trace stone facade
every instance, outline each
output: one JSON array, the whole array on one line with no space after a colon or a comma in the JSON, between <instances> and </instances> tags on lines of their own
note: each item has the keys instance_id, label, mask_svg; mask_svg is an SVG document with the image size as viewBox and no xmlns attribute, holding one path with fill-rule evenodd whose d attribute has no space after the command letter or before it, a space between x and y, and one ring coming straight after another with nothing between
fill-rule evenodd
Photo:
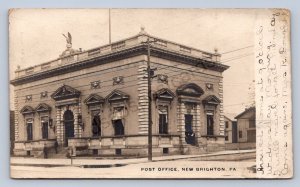
<instances>
[{"instance_id":1,"label":"stone facade","mask_svg":"<svg viewBox=\"0 0 300 187\"><path fill-rule=\"evenodd\" d=\"M114 155L143 156L147 155L149 102L148 95L147 72L147 46L144 42L149 38L157 41L150 46L151 56L151 68L156 69L154 74L159 76L152 78L152 113L153 155L174 154L196 154L224 150L223 82L221 73L229 67L220 63L220 55L206 52L153 37L144 32L135 36L119 42L86 51L74 51L69 54L64 54L55 60L22 70L17 70L15 79L10 82L15 86L15 155L31 155L38 156L47 151L53 153L55 149L62 151L68 148L73 150L73 155ZM31 100L27 99L30 94Z\"/></svg>"}]
</instances>

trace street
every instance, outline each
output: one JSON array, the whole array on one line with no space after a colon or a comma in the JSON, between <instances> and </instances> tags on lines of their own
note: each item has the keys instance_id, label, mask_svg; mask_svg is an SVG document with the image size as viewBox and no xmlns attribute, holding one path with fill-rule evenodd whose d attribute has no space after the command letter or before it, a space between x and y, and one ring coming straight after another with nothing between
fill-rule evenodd
<instances>
[{"instance_id":1,"label":"street","mask_svg":"<svg viewBox=\"0 0 300 187\"><path fill-rule=\"evenodd\" d=\"M229 178L251 178L256 176L253 169L255 165L255 158L252 158L244 156L245 159L238 161L226 161L222 160L218 161L204 161L203 156L187 155L173 155L175 156L163 157L158 157L154 158L153 162L148 162L146 158L118 159L103 160L99 159L73 159L72 161L69 159L39 159L17 158L12 158L11 171L11 177L14 178L96 178L100 179L111 178L194 178L216 178L220 177ZM254 153L249 151L250 152L243 153L249 155ZM210 158L217 155L209 155Z\"/></svg>"}]
</instances>

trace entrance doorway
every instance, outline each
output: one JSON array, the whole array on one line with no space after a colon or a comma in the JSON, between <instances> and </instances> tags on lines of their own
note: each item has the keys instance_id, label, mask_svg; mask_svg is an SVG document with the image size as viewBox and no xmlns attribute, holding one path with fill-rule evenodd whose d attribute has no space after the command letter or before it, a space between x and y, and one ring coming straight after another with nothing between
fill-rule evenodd
<instances>
[{"instance_id":1,"label":"entrance doorway","mask_svg":"<svg viewBox=\"0 0 300 187\"><path fill-rule=\"evenodd\" d=\"M192 126L193 124L193 115L189 114L185 114L185 139L187 144L195 145L195 132L194 134Z\"/></svg>"},{"instance_id":2,"label":"entrance doorway","mask_svg":"<svg viewBox=\"0 0 300 187\"><path fill-rule=\"evenodd\" d=\"M64 142L64 146L68 146L68 139L74 137L74 116L72 111L70 110L66 110L68 111L65 111L63 118L64 119L65 135Z\"/></svg>"}]
</instances>

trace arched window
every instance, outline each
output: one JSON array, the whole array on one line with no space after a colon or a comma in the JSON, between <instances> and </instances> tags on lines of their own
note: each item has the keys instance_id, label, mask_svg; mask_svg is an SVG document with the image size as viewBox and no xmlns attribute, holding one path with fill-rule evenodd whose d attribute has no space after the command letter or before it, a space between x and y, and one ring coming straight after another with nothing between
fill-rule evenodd
<instances>
[{"instance_id":1,"label":"arched window","mask_svg":"<svg viewBox=\"0 0 300 187\"><path fill-rule=\"evenodd\" d=\"M65 129L65 146L68 146L68 138L70 138L74 137L74 116L72 111L70 110L66 110L63 117Z\"/></svg>"}]
</instances>

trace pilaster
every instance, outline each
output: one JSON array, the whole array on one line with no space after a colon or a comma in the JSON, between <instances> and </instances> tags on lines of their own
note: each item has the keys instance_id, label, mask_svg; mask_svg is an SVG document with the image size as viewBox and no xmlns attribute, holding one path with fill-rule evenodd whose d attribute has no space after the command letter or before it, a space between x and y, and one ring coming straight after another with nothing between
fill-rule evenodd
<instances>
[{"instance_id":1,"label":"pilaster","mask_svg":"<svg viewBox=\"0 0 300 187\"><path fill-rule=\"evenodd\" d=\"M82 116L82 124L84 122L82 114L82 106L81 101L79 98L78 109L78 114ZM82 126L79 125L78 133L79 137L82 137L83 131L83 130Z\"/></svg>"},{"instance_id":2,"label":"pilaster","mask_svg":"<svg viewBox=\"0 0 300 187\"><path fill-rule=\"evenodd\" d=\"M71 109L74 115L74 135L75 137L79 137L79 125L78 121L79 109L78 111L79 106L77 105L76 105L71 108L73 109Z\"/></svg>"},{"instance_id":3,"label":"pilaster","mask_svg":"<svg viewBox=\"0 0 300 187\"><path fill-rule=\"evenodd\" d=\"M199 146L200 142L200 135L201 137L200 133L201 125L201 120L200 122L201 118L200 114L201 116L200 107L201 107L200 104L197 104L196 107L195 112L196 110L195 117L196 115L195 128L195 133L196 141Z\"/></svg>"},{"instance_id":4,"label":"pilaster","mask_svg":"<svg viewBox=\"0 0 300 187\"><path fill-rule=\"evenodd\" d=\"M148 93L147 71L147 65L145 61L141 62L140 62L138 70L138 98L139 96L138 103L138 113L139 121L138 119L139 127L139 134L147 134L148 132L148 118L149 114L148 109L149 104Z\"/></svg>"},{"instance_id":5,"label":"pilaster","mask_svg":"<svg viewBox=\"0 0 300 187\"><path fill-rule=\"evenodd\" d=\"M221 79L219 83L219 98L221 102L220 101L219 109L220 113L220 117L219 122L220 120L219 133L221 135L225 135L225 134L224 130L225 132L224 116L223 101L223 80Z\"/></svg>"},{"instance_id":6,"label":"pilaster","mask_svg":"<svg viewBox=\"0 0 300 187\"><path fill-rule=\"evenodd\" d=\"M19 111L18 100L17 91L15 91L14 94L14 106L15 110L14 115L14 119L15 133L14 131L15 137L15 141L18 141L19 139Z\"/></svg>"},{"instance_id":7,"label":"pilaster","mask_svg":"<svg viewBox=\"0 0 300 187\"><path fill-rule=\"evenodd\" d=\"M61 109L62 108L58 107L56 109L56 132L57 140L58 144L63 145L63 129L61 121L62 117L61 119Z\"/></svg>"},{"instance_id":8,"label":"pilaster","mask_svg":"<svg viewBox=\"0 0 300 187\"><path fill-rule=\"evenodd\" d=\"M177 107L178 112L177 113L178 117L177 115L178 122L177 131L179 132L180 136L180 141L181 145L186 145L185 136L185 119L184 115L186 111L184 103L179 103Z\"/></svg>"}]
</instances>

